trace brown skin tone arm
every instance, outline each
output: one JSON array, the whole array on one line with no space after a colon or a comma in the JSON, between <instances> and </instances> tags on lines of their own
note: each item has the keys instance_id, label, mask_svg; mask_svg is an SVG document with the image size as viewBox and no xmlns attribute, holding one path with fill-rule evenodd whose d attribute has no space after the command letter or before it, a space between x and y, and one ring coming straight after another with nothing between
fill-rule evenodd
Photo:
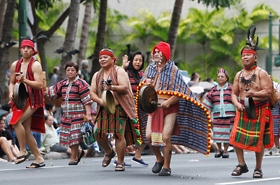
<instances>
[{"instance_id":1,"label":"brown skin tone arm","mask_svg":"<svg viewBox=\"0 0 280 185\"><path fill-rule=\"evenodd\" d=\"M239 95L239 79L238 79L240 75L241 72L238 72L235 77L234 80L233 84L232 97L232 101L238 111L243 112L244 108L244 107L241 103L240 104L238 99Z\"/></svg>"},{"instance_id":2,"label":"brown skin tone arm","mask_svg":"<svg viewBox=\"0 0 280 185\"><path fill-rule=\"evenodd\" d=\"M97 93L97 86L96 82L97 74L99 73L95 73L92 79L90 91L90 95L91 99L100 105L103 106L103 102L101 98L100 99L96 93Z\"/></svg>"},{"instance_id":3,"label":"brown skin tone arm","mask_svg":"<svg viewBox=\"0 0 280 185\"><path fill-rule=\"evenodd\" d=\"M172 105L178 102L179 102L180 98L179 96L173 96L167 100L165 100L165 101L160 104L162 105L159 105L159 107L164 108L168 108Z\"/></svg>"}]
</instances>

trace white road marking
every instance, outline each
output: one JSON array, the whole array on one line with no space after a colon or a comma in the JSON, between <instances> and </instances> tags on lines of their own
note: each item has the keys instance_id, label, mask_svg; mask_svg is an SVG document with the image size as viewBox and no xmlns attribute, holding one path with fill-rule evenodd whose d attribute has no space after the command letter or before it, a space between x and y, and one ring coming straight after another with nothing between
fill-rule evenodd
<instances>
[{"instance_id":1,"label":"white road marking","mask_svg":"<svg viewBox=\"0 0 280 185\"><path fill-rule=\"evenodd\" d=\"M26 170L30 170L30 168L20 168L16 169L0 169L0 172L5 171L17 171ZM56 168L67 167L69 166L49 166L47 167L42 167L39 169L52 168Z\"/></svg>"},{"instance_id":2,"label":"white road marking","mask_svg":"<svg viewBox=\"0 0 280 185\"><path fill-rule=\"evenodd\" d=\"M276 180L280 180L280 177L275 177L277 178L268 178L264 179L252 180L243 181L231 182L220 183L216 183L216 185L225 185L238 184L242 184L256 182L271 181Z\"/></svg>"}]
</instances>

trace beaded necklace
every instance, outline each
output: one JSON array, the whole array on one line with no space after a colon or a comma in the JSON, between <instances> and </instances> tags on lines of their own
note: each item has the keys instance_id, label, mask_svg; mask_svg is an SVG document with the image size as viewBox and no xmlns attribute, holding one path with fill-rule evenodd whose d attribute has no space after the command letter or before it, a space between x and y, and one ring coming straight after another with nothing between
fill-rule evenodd
<instances>
[{"instance_id":1,"label":"beaded necklace","mask_svg":"<svg viewBox=\"0 0 280 185\"><path fill-rule=\"evenodd\" d=\"M254 70L257 66L256 62L255 64L254 64L248 68L244 67L245 70L249 71Z\"/></svg>"},{"instance_id":2,"label":"beaded necklace","mask_svg":"<svg viewBox=\"0 0 280 185\"><path fill-rule=\"evenodd\" d=\"M256 77L255 70L254 73L249 79L245 79L245 77L243 76L241 76L241 85L245 87L246 88L251 86L255 83L256 79L257 75Z\"/></svg>"}]
</instances>

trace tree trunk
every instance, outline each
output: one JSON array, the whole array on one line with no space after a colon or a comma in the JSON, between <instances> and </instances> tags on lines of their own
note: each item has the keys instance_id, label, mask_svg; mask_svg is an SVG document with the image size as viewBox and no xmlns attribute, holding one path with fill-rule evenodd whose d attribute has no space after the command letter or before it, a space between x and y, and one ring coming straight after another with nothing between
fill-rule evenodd
<instances>
[{"instance_id":1,"label":"tree trunk","mask_svg":"<svg viewBox=\"0 0 280 185\"><path fill-rule=\"evenodd\" d=\"M91 76L100 69L99 60L99 54L100 50L104 47L105 34L106 28L106 22L107 4L107 0L101 0L100 3L99 19L98 28L97 32L96 41L93 58L92 65Z\"/></svg>"},{"instance_id":2,"label":"tree trunk","mask_svg":"<svg viewBox=\"0 0 280 185\"><path fill-rule=\"evenodd\" d=\"M176 0L174 6L170 28L167 42L170 44L171 50L171 58L169 59L173 60L174 55L176 46L177 33L180 21L180 18L183 4L184 0Z\"/></svg>"},{"instance_id":3,"label":"tree trunk","mask_svg":"<svg viewBox=\"0 0 280 185\"><path fill-rule=\"evenodd\" d=\"M82 60L85 59L86 50L87 46L88 36L89 32L90 22L92 7L92 2L90 2L86 4L85 8L85 12L83 22L81 36L79 50L81 51L78 54L77 62L80 66Z\"/></svg>"},{"instance_id":4,"label":"tree trunk","mask_svg":"<svg viewBox=\"0 0 280 185\"><path fill-rule=\"evenodd\" d=\"M66 34L65 40L63 46L65 53L66 51L65 55L62 55L62 59L61 60L59 73L58 77L58 81L59 81L65 78L65 71L64 69L65 63L71 61L72 57L68 52L72 51L74 48L74 44L76 37L76 33L78 24L79 10L80 4L80 0L71 0L70 8L69 13L69 17Z\"/></svg>"},{"instance_id":5,"label":"tree trunk","mask_svg":"<svg viewBox=\"0 0 280 185\"><path fill-rule=\"evenodd\" d=\"M3 29L2 25L3 27L4 18L6 10L7 4L7 0L0 0L0 40L2 37L2 27Z\"/></svg>"},{"instance_id":6,"label":"tree trunk","mask_svg":"<svg viewBox=\"0 0 280 185\"><path fill-rule=\"evenodd\" d=\"M4 19L4 21L2 29L2 40L1 38L2 43L0 46L0 74L2 74L6 75L7 67L9 63L9 47L6 47L5 44L10 42L12 37L13 24L14 16L16 5L17 0L9 0L7 4L7 7ZM6 84L8 83L6 79L2 77L0 81L0 103L3 103L4 101L4 93L8 91Z\"/></svg>"}]
</instances>

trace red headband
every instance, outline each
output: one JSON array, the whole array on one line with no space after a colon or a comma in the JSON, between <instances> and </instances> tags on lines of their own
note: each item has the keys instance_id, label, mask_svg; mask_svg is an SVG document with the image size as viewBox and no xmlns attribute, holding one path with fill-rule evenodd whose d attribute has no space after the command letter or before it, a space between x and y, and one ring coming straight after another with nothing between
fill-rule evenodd
<instances>
[{"instance_id":1,"label":"red headband","mask_svg":"<svg viewBox=\"0 0 280 185\"><path fill-rule=\"evenodd\" d=\"M34 49L34 44L31 40L27 39L26 39L22 41L21 44L21 48L27 46L32 48L34 52L33 56L34 54L35 56L38 52Z\"/></svg>"},{"instance_id":2,"label":"red headband","mask_svg":"<svg viewBox=\"0 0 280 185\"><path fill-rule=\"evenodd\" d=\"M110 57L114 58L114 54L109 51L104 50L100 52L99 56L105 55L112 56Z\"/></svg>"},{"instance_id":3,"label":"red headband","mask_svg":"<svg viewBox=\"0 0 280 185\"><path fill-rule=\"evenodd\" d=\"M101 50L99 56L106 55L107 55L111 57L112 57L112 58L115 62L116 66L117 64L116 60L118 60L113 56L115 55L111 52L106 50L102 50L102 52Z\"/></svg>"},{"instance_id":4,"label":"red headband","mask_svg":"<svg viewBox=\"0 0 280 185\"><path fill-rule=\"evenodd\" d=\"M249 49L244 49L242 52L242 54L245 53L253 54L257 56L257 54L255 50Z\"/></svg>"}]
</instances>

